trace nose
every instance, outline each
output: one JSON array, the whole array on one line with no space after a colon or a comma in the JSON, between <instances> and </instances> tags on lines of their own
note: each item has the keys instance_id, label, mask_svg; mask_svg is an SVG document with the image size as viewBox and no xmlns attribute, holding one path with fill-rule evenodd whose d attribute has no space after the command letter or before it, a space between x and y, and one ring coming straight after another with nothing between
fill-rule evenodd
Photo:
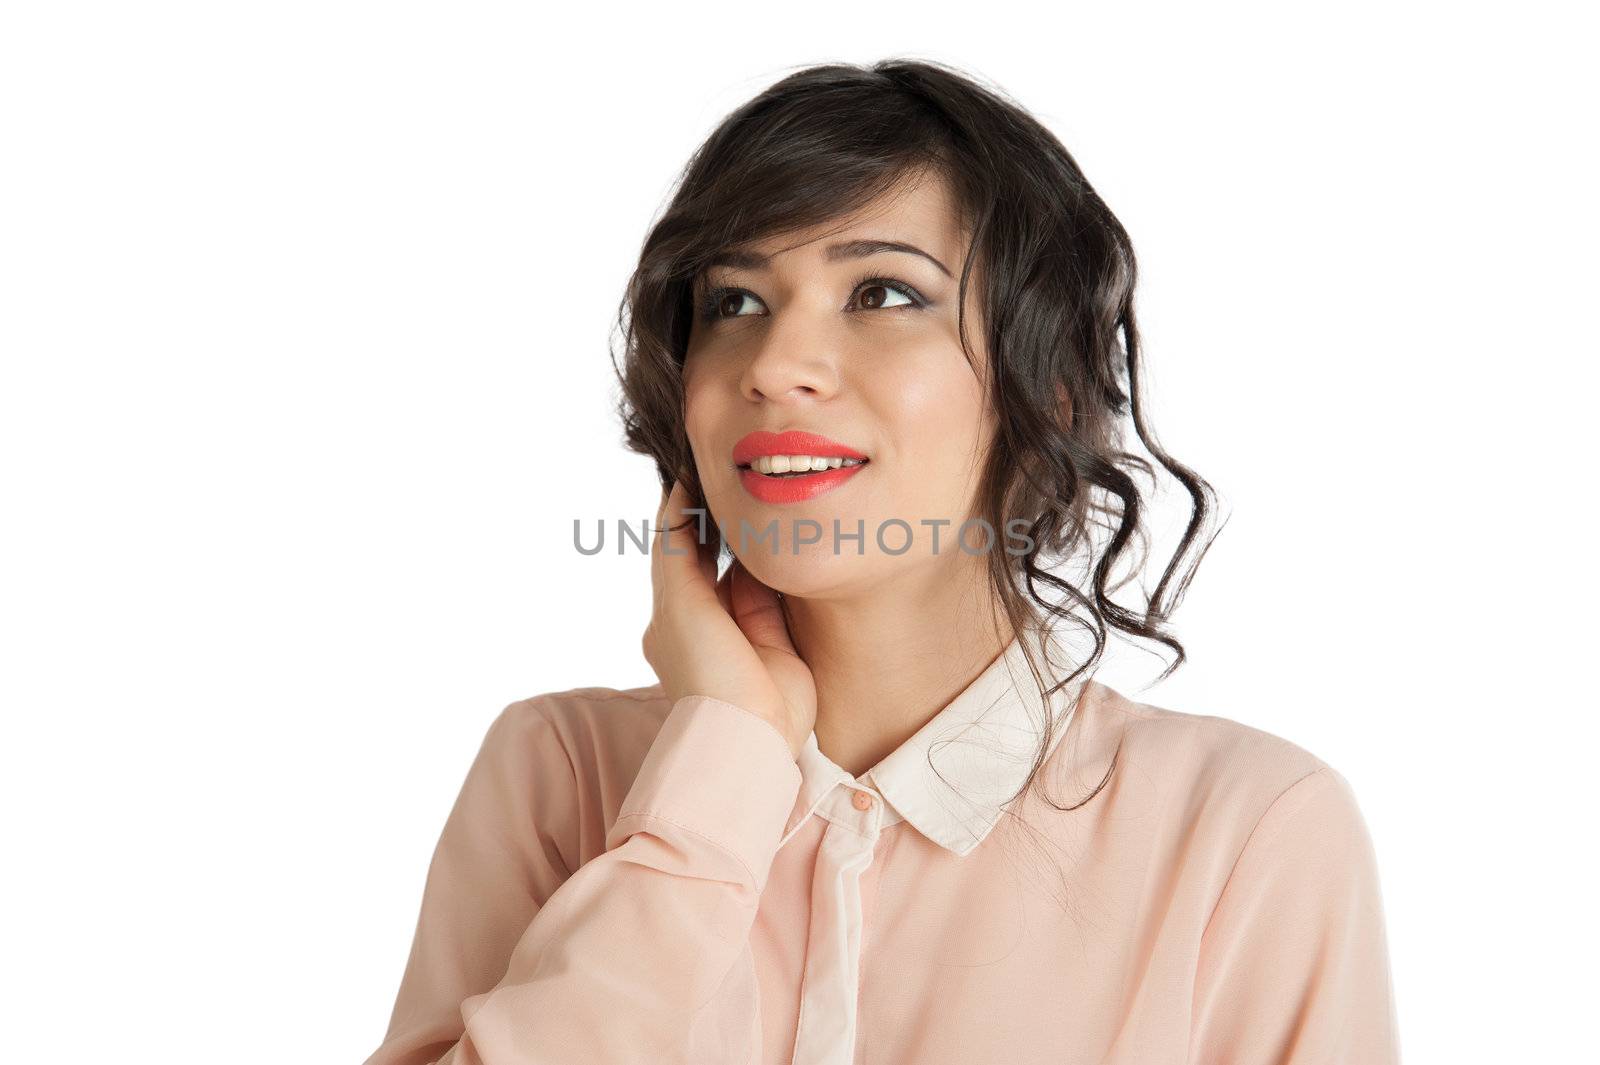
<instances>
[{"instance_id":1,"label":"nose","mask_svg":"<svg viewBox=\"0 0 1600 1065\"><path fill-rule=\"evenodd\" d=\"M839 371L834 342L827 331L814 320L807 320L799 308L791 308L787 314L776 315L758 340L752 340L752 348L740 382L741 393L747 398L786 401L803 398L824 399L834 394L839 386Z\"/></svg>"}]
</instances>

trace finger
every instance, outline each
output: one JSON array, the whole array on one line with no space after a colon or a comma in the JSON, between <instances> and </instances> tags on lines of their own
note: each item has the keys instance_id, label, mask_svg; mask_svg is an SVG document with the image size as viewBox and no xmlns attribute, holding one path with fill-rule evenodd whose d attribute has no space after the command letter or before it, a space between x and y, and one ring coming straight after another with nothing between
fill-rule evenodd
<instances>
[{"instance_id":1,"label":"finger","mask_svg":"<svg viewBox=\"0 0 1600 1065\"><path fill-rule=\"evenodd\" d=\"M675 482L667 500L659 534L653 543L654 563L659 566L660 577L659 592L670 596L676 594L696 594L715 595L715 561L706 557L711 552L700 544L698 515L684 513L688 503L688 492L681 482Z\"/></svg>"},{"instance_id":2,"label":"finger","mask_svg":"<svg viewBox=\"0 0 1600 1065\"><path fill-rule=\"evenodd\" d=\"M776 592L741 566L731 581L731 614L752 645L796 654L779 598Z\"/></svg>"},{"instance_id":3,"label":"finger","mask_svg":"<svg viewBox=\"0 0 1600 1065\"><path fill-rule=\"evenodd\" d=\"M732 596L732 583L734 575L734 570L740 566L739 560L735 556L728 568L719 579L717 583L717 597L723 608L731 617L733 613Z\"/></svg>"},{"instance_id":4,"label":"finger","mask_svg":"<svg viewBox=\"0 0 1600 1065\"><path fill-rule=\"evenodd\" d=\"M666 515L672 491L676 487L675 483L663 488L661 499L654 517L649 527L649 533L651 549L651 576L653 599L657 604L661 603L665 578L661 547Z\"/></svg>"},{"instance_id":5,"label":"finger","mask_svg":"<svg viewBox=\"0 0 1600 1065\"><path fill-rule=\"evenodd\" d=\"M712 535L712 520L703 501L695 514L683 513L683 520L688 522L685 532L695 551L694 557L707 587L713 589L718 577L717 572L718 558ZM687 509L689 501L689 493L685 487L680 506Z\"/></svg>"}]
</instances>

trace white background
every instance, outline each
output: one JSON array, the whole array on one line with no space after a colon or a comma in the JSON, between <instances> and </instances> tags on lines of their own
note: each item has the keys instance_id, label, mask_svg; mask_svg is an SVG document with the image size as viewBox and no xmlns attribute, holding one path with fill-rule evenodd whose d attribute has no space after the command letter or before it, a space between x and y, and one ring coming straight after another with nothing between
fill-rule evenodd
<instances>
[{"instance_id":1,"label":"white background","mask_svg":"<svg viewBox=\"0 0 1600 1065\"><path fill-rule=\"evenodd\" d=\"M649 608L648 558L577 555L572 519L651 517L659 494L651 466L621 447L608 342L623 282L680 165L723 114L795 66L906 55L945 60L998 83L1056 131L1134 236L1153 417L1161 442L1219 486L1233 515L1176 619L1192 661L1155 689L1156 658L1121 649L1101 677L1158 706L1230 717L1292 739L1340 769L1354 784L1379 854L1405 1056L1411 1063L1569 1060L1592 1051L1595 726L1592 532L1595 250L1592 51L1572 7L1232 6L659 5L651 9L280 2L271 4L10 5L0 24L0 474L3 478L3 994L11 1060L359 1061L380 1041L408 948L431 848L485 728L506 703L549 690L653 683L638 646Z\"/></svg>"}]
</instances>

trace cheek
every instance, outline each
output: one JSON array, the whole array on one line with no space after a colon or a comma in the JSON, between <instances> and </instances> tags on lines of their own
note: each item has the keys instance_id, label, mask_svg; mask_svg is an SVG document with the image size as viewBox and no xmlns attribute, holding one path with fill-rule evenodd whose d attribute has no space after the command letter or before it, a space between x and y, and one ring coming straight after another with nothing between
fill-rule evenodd
<instances>
[{"instance_id":1,"label":"cheek","mask_svg":"<svg viewBox=\"0 0 1600 1065\"><path fill-rule=\"evenodd\" d=\"M708 393L705 387L705 374L699 371L695 363L691 361L685 364L682 376L684 399L684 413L686 430L692 439L696 434L699 422L704 420L707 406Z\"/></svg>"},{"instance_id":2,"label":"cheek","mask_svg":"<svg viewBox=\"0 0 1600 1065\"><path fill-rule=\"evenodd\" d=\"M960 352L942 350L922 353L922 358L895 359L892 363L881 363L869 386L875 397L874 404L906 457L947 470L967 465L984 432L983 397L979 383Z\"/></svg>"},{"instance_id":3,"label":"cheek","mask_svg":"<svg viewBox=\"0 0 1600 1065\"><path fill-rule=\"evenodd\" d=\"M706 450L716 437L718 426L724 423L727 417L726 400L721 390L715 387L712 378L704 373L695 374L686 368L684 379L684 428L692 450L703 471L707 458Z\"/></svg>"}]
</instances>

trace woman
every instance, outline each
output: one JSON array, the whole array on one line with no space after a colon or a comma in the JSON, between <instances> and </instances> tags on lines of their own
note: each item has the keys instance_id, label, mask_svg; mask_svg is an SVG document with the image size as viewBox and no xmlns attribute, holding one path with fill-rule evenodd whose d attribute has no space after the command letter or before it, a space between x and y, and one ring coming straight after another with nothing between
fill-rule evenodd
<instances>
[{"instance_id":1,"label":"woman","mask_svg":"<svg viewBox=\"0 0 1600 1065\"><path fill-rule=\"evenodd\" d=\"M664 487L651 544L654 611L642 647L660 682L640 689L583 688L516 701L492 725L439 841L388 1036L368 1063L527 1063L1386 1062L1399 1056L1373 847L1347 780L1304 748L1237 722L1137 703L1091 677L1111 628L1184 651L1164 625L1204 552L1215 493L1156 444L1139 411L1134 257L1126 234L1055 137L1004 96L936 63L889 61L799 70L730 115L698 150L644 248L628 293L621 410L630 446L656 460ZM1112 599L1147 502L1135 477L1153 467L1122 449L1125 414L1144 446L1189 492L1193 515L1144 610Z\"/></svg>"}]
</instances>

